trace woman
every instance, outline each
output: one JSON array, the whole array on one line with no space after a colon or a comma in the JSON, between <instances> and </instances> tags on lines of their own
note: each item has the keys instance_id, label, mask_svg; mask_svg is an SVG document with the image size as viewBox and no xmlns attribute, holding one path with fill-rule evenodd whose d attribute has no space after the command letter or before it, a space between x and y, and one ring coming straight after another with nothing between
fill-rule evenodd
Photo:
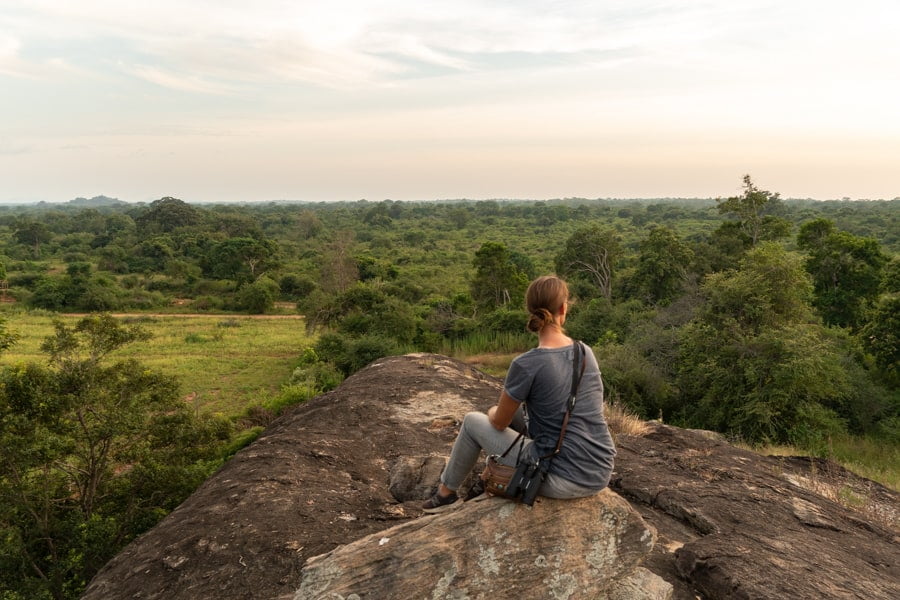
<instances>
[{"instance_id":1,"label":"woman","mask_svg":"<svg viewBox=\"0 0 900 600\"><path fill-rule=\"evenodd\" d=\"M458 489L479 458L482 449L488 454L502 455L525 425L522 407L527 407L527 434L524 453L532 459L552 453L558 440L572 383L574 342L563 330L568 308L568 288L563 280L555 276L544 276L532 281L526 293L526 308L529 314L527 329L538 334L539 346L515 358L511 364L497 405L490 408L486 414L473 412L466 415L436 493L422 506L425 512L440 512L456 502ZM541 495L553 498L575 498L593 495L607 486L613 466L615 449L603 415L603 386L597 361L590 349L585 345L585 368L578 390L575 407L570 417L560 452L552 460L548 474L540 490ZM518 445L501 460L504 464L515 465Z\"/></svg>"}]
</instances>

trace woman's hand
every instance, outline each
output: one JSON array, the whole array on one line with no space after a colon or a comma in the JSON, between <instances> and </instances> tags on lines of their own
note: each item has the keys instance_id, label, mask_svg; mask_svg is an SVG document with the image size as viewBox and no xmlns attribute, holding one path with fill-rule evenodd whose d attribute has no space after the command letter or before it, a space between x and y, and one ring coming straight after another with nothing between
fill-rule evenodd
<instances>
[{"instance_id":1,"label":"woman's hand","mask_svg":"<svg viewBox=\"0 0 900 600\"><path fill-rule=\"evenodd\" d=\"M510 424L514 415L519 407L519 403L514 400L503 390L501 393L498 404L490 408L487 412L488 420L494 428L501 431L507 428Z\"/></svg>"}]
</instances>

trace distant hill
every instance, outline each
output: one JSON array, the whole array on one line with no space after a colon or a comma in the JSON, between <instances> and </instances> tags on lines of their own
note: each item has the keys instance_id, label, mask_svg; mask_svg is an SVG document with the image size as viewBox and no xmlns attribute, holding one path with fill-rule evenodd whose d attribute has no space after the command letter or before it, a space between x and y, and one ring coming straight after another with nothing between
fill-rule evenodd
<instances>
[{"instance_id":1,"label":"distant hill","mask_svg":"<svg viewBox=\"0 0 900 600\"><path fill-rule=\"evenodd\" d=\"M88 199L81 197L79 197L69 201L68 204L73 206L88 207L117 206L118 205L125 205L129 204L116 198L112 198L102 195Z\"/></svg>"}]
</instances>

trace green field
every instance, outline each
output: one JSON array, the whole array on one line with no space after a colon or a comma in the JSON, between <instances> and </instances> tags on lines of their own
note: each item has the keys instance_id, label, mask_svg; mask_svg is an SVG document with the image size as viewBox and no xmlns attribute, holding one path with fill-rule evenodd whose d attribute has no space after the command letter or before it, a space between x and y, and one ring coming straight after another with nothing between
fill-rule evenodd
<instances>
[{"instance_id":1,"label":"green field","mask_svg":"<svg viewBox=\"0 0 900 600\"><path fill-rule=\"evenodd\" d=\"M191 316L183 315L149 316L133 315L121 320L139 324L154 335L148 341L127 346L112 356L135 358L150 368L176 377L180 383L182 396L200 412L219 413L228 417L240 415L248 405L260 402L276 392L290 377L297 364L301 350L314 342L305 332L305 320L301 317L266 317L239 315L213 315ZM74 316L54 316L44 313L10 313L5 316L9 330L21 336L18 342L0 358L0 364L14 364L20 362L45 362L47 357L39 349L41 341L53 332L53 318L59 318L70 326L79 320Z\"/></svg>"}]
</instances>

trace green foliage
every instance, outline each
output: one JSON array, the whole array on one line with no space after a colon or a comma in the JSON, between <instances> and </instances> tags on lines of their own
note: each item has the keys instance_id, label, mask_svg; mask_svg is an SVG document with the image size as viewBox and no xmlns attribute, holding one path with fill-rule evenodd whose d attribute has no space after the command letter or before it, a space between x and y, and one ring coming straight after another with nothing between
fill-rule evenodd
<instances>
[{"instance_id":1,"label":"green foliage","mask_svg":"<svg viewBox=\"0 0 900 600\"><path fill-rule=\"evenodd\" d=\"M603 342L612 342L626 339L629 331L634 320L643 318L642 312L645 310L641 302L637 300L615 303L604 297L590 299L587 303L576 303L571 308L565 324L566 331L573 337L593 346Z\"/></svg>"},{"instance_id":2,"label":"green foliage","mask_svg":"<svg viewBox=\"0 0 900 600\"><path fill-rule=\"evenodd\" d=\"M613 402L623 403L645 419L659 418L672 412L677 392L660 369L646 358L633 346L614 343L601 345L596 351L598 360L602 367L602 373L607 397Z\"/></svg>"},{"instance_id":3,"label":"green foliage","mask_svg":"<svg viewBox=\"0 0 900 600\"><path fill-rule=\"evenodd\" d=\"M882 298L871 312L867 322L861 331L861 339L864 345L873 356L878 367L882 369L889 381L896 386L900 380L900 294L895 294Z\"/></svg>"},{"instance_id":4,"label":"green foliage","mask_svg":"<svg viewBox=\"0 0 900 600\"><path fill-rule=\"evenodd\" d=\"M855 236L849 233L836 230L830 221L820 219L803 225L798 236L798 245L809 252L806 268L812 276L815 286L815 304L827 324L857 328L863 323L866 309L876 298L882 284L882 270L888 262L888 256L884 254L876 240Z\"/></svg>"},{"instance_id":5,"label":"green foliage","mask_svg":"<svg viewBox=\"0 0 900 600\"><path fill-rule=\"evenodd\" d=\"M0 540L0 588L33 597L75 598L95 571L125 543L158 520L196 487L210 472L215 446L231 434L228 424L208 418L199 420L177 397L174 380L148 370L134 360L108 362L107 355L126 344L147 338L137 326L124 326L107 316L85 318L71 328L59 322L42 347L49 356L49 366L30 363L0 370Z\"/></svg>"},{"instance_id":6,"label":"green foliage","mask_svg":"<svg viewBox=\"0 0 900 600\"><path fill-rule=\"evenodd\" d=\"M489 313L478 318L479 330L497 333L509 333L516 334L525 332L525 327L528 317L527 313L521 309L499 308Z\"/></svg>"},{"instance_id":7,"label":"green foliage","mask_svg":"<svg viewBox=\"0 0 900 600\"><path fill-rule=\"evenodd\" d=\"M394 339L398 344L410 344L417 334L418 319L409 303L386 293L385 288L377 283L364 283L360 282L343 292L325 300L318 309L317 322L334 327L342 333L355 337L372 334Z\"/></svg>"},{"instance_id":8,"label":"green foliage","mask_svg":"<svg viewBox=\"0 0 900 600\"><path fill-rule=\"evenodd\" d=\"M802 268L800 258L790 254L774 243L764 243L746 255L739 270L716 273L709 276L703 286L706 301L702 317L705 322L726 336L735 331L759 332L762 328L811 320L811 311L808 303L811 298L811 286L808 277Z\"/></svg>"},{"instance_id":9,"label":"green foliage","mask_svg":"<svg viewBox=\"0 0 900 600\"><path fill-rule=\"evenodd\" d=\"M180 199L169 197L165 197L151 203L150 207L133 221L142 233L148 234L163 232L171 232L181 227L190 226L199 222L202 214L196 209Z\"/></svg>"},{"instance_id":10,"label":"green foliage","mask_svg":"<svg viewBox=\"0 0 900 600\"><path fill-rule=\"evenodd\" d=\"M528 276L515 261L514 255L504 244L495 242L486 242L476 251L473 263L475 272L471 285L472 297L480 309L487 311L508 305L519 306L523 303L525 290L528 284Z\"/></svg>"},{"instance_id":11,"label":"green foliage","mask_svg":"<svg viewBox=\"0 0 900 600\"><path fill-rule=\"evenodd\" d=\"M579 229L567 239L563 248L555 259L556 272L562 276L572 278L582 278L596 288L597 293L607 299L611 298L614 268L621 252L620 238L615 231L595 223Z\"/></svg>"},{"instance_id":12,"label":"green foliage","mask_svg":"<svg viewBox=\"0 0 900 600\"><path fill-rule=\"evenodd\" d=\"M255 426L244 429L234 436L231 439L224 447L222 453L222 458L226 460L234 455L257 439L264 430L264 426Z\"/></svg>"},{"instance_id":13,"label":"green foliage","mask_svg":"<svg viewBox=\"0 0 900 600\"><path fill-rule=\"evenodd\" d=\"M277 252L277 245L269 240L260 240L248 237L239 237L224 240L215 244L210 249L203 263L204 273L216 279L228 279L241 282L254 280L271 266Z\"/></svg>"},{"instance_id":14,"label":"green foliage","mask_svg":"<svg viewBox=\"0 0 900 600\"><path fill-rule=\"evenodd\" d=\"M262 314L270 311L274 308L274 304L279 292L278 284L270 278L263 276L253 282L243 286L238 292L236 298L236 306L240 309L252 314Z\"/></svg>"},{"instance_id":15,"label":"green foliage","mask_svg":"<svg viewBox=\"0 0 900 600\"><path fill-rule=\"evenodd\" d=\"M306 297L316 288L316 284L312 279L307 276L292 274L285 274L279 281L279 286L283 295L288 298L298 300Z\"/></svg>"},{"instance_id":16,"label":"green foliage","mask_svg":"<svg viewBox=\"0 0 900 600\"><path fill-rule=\"evenodd\" d=\"M7 330L6 320L0 316L0 354L1 354L15 344L19 337L19 335Z\"/></svg>"},{"instance_id":17,"label":"green foliage","mask_svg":"<svg viewBox=\"0 0 900 600\"><path fill-rule=\"evenodd\" d=\"M809 322L810 310L805 301L809 292L809 284L798 260L777 246L764 244L748 253L738 271L711 275L702 287L708 301L697 318L684 331L678 384L683 394L682 415L693 425L731 433L751 441L777 441L807 444L817 443L820 437L845 431L845 425L838 417L837 410L851 395L852 385L842 365L840 352L821 327Z\"/></svg>"},{"instance_id":18,"label":"green foliage","mask_svg":"<svg viewBox=\"0 0 900 600\"><path fill-rule=\"evenodd\" d=\"M356 338L349 338L341 334L323 334L315 347L316 352L323 360L331 362L346 377L381 357L399 354L402 350L395 340L381 335L366 335Z\"/></svg>"},{"instance_id":19,"label":"green foliage","mask_svg":"<svg viewBox=\"0 0 900 600\"><path fill-rule=\"evenodd\" d=\"M654 304L667 305L681 293L683 284L687 278L689 266L693 260L693 252L685 243L681 241L673 230L665 227L653 227L648 236L640 245L637 269L632 277L634 285L641 297Z\"/></svg>"},{"instance_id":20,"label":"green foliage","mask_svg":"<svg viewBox=\"0 0 900 600\"><path fill-rule=\"evenodd\" d=\"M749 239L751 247L763 240L775 240L786 237L790 232L790 223L774 214L782 208L779 194L759 189L752 181L749 175L745 175L743 179L744 193L740 196L717 200L718 211L722 214L730 214L736 217L742 231Z\"/></svg>"},{"instance_id":21,"label":"green foliage","mask_svg":"<svg viewBox=\"0 0 900 600\"><path fill-rule=\"evenodd\" d=\"M45 224L38 221L24 220L18 223L14 231L14 238L21 244L29 246L33 252L33 257L37 259L41 257L41 245L47 243L52 239L52 235L49 229Z\"/></svg>"}]
</instances>

